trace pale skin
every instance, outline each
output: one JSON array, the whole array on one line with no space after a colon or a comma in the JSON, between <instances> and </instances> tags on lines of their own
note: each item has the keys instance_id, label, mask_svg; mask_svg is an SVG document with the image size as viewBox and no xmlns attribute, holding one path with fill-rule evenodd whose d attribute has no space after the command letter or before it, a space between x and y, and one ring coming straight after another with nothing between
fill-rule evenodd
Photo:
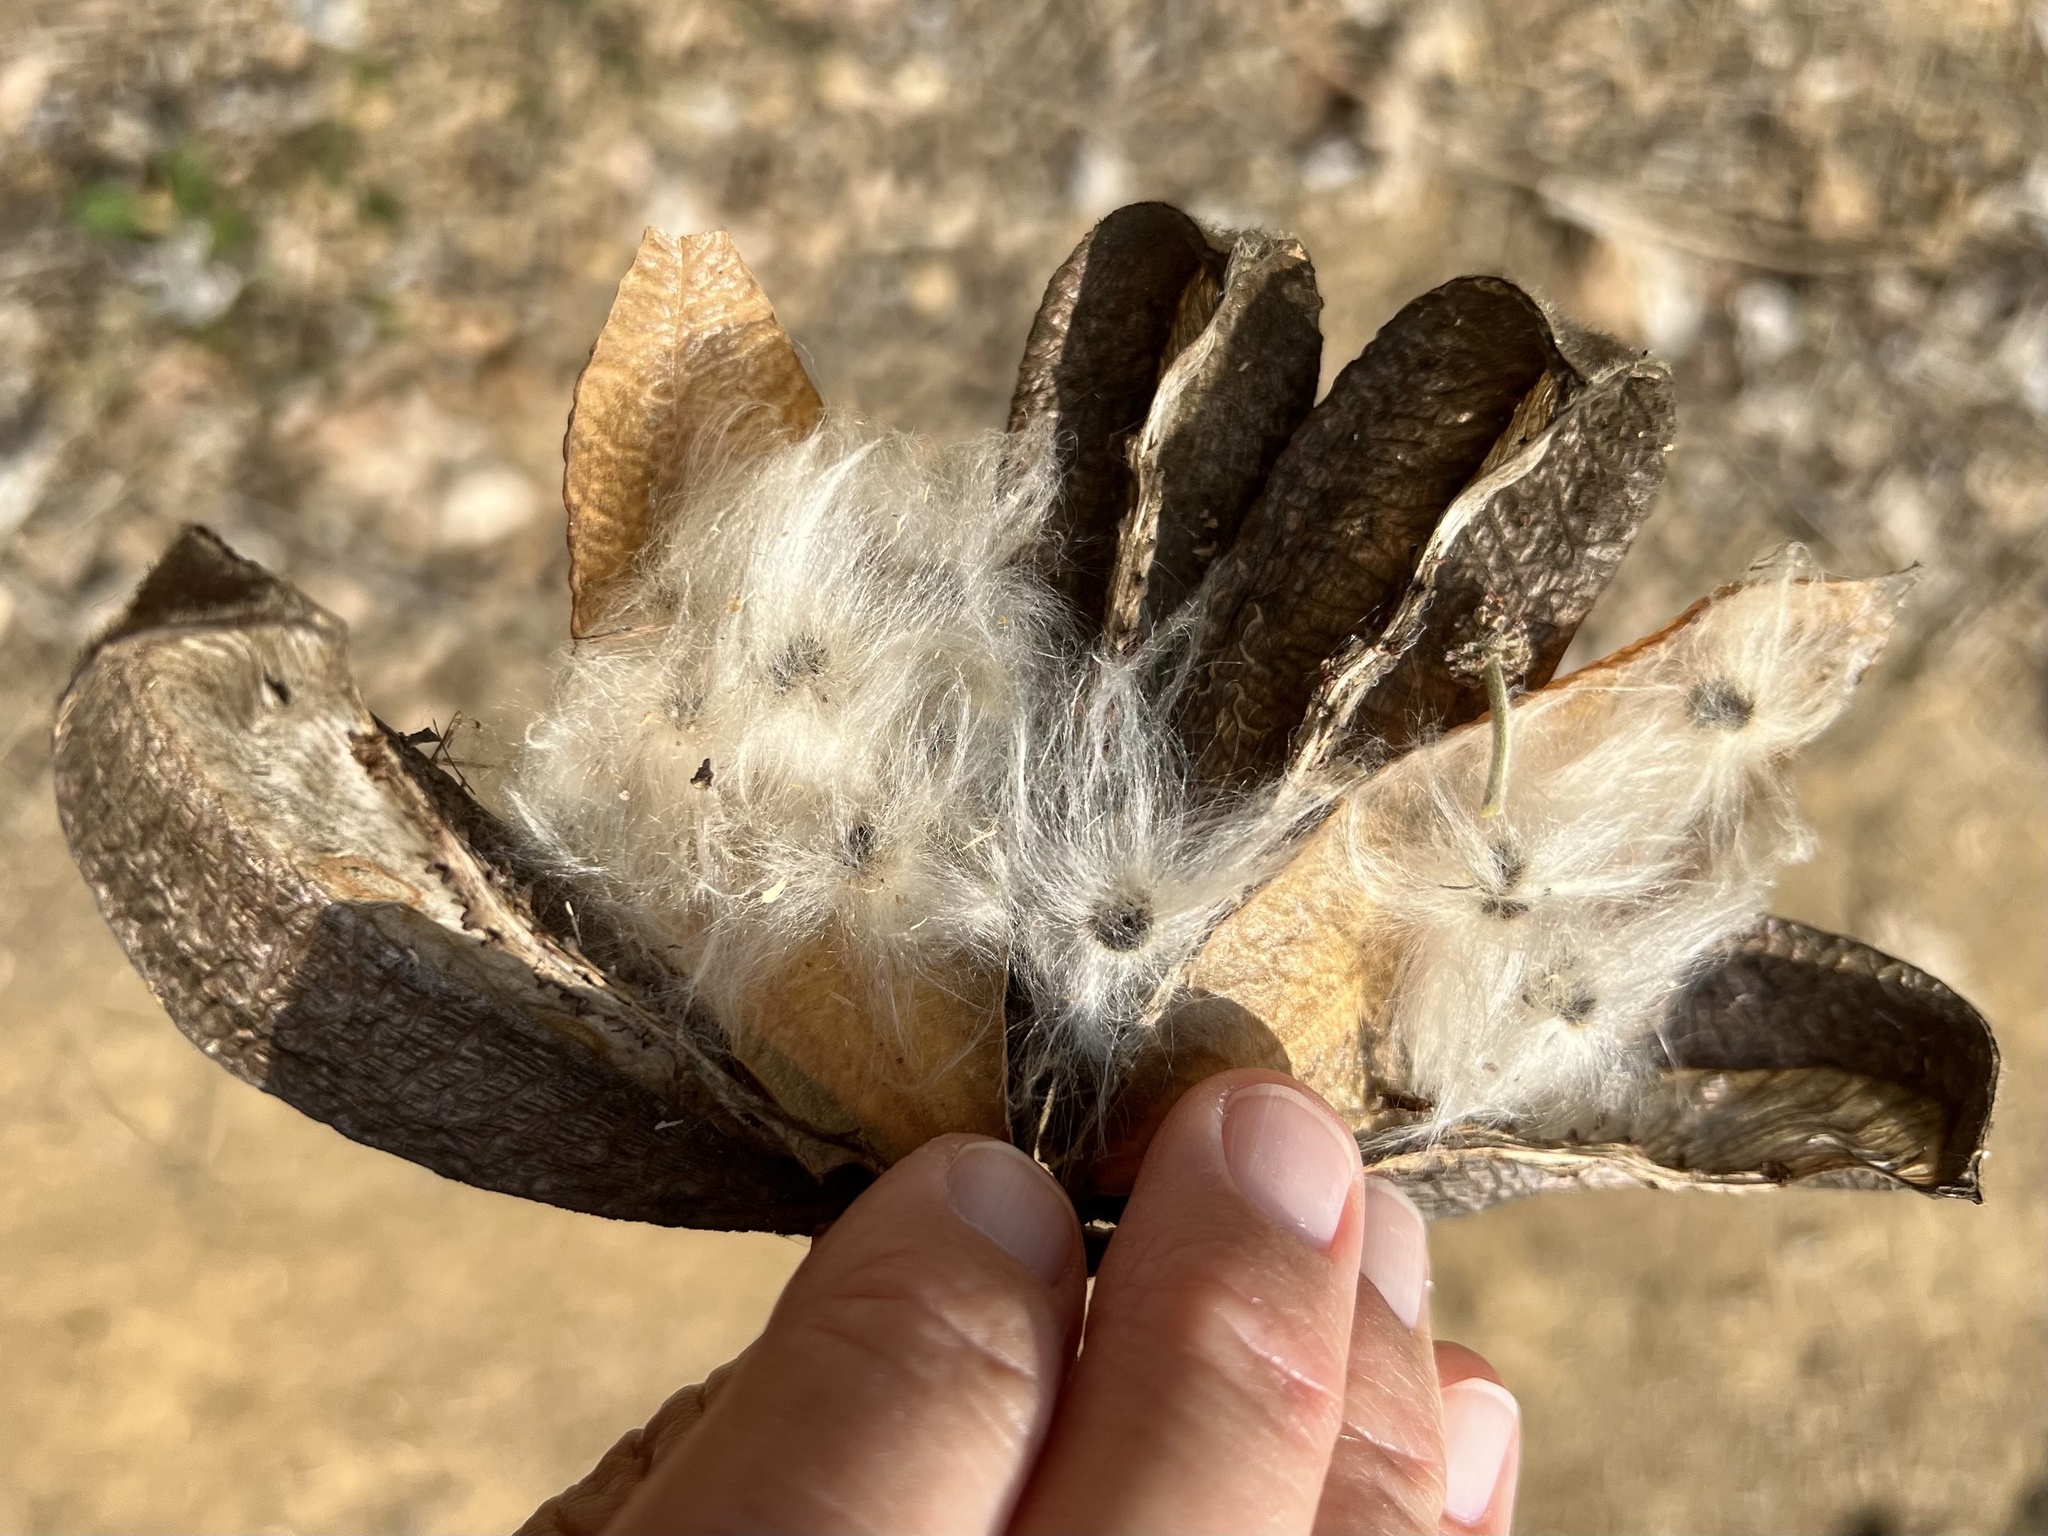
<instances>
[{"instance_id":1,"label":"pale skin","mask_svg":"<svg viewBox=\"0 0 2048 1536\"><path fill-rule=\"evenodd\" d=\"M1211 1079L1183 1097L1156 1136L1089 1298L1080 1229L1058 1186L1015 1148L971 1136L942 1136L895 1165L812 1247L755 1344L701 1387L685 1389L576 1487L541 1509L530 1531L1036 1531L1507 1532L1519 1459L1520 1415L1492 1369L1472 1351L1430 1338L1423 1223L1402 1197L1364 1174L1348 1130L1314 1093L1273 1072L1234 1071Z\"/></svg>"}]
</instances>

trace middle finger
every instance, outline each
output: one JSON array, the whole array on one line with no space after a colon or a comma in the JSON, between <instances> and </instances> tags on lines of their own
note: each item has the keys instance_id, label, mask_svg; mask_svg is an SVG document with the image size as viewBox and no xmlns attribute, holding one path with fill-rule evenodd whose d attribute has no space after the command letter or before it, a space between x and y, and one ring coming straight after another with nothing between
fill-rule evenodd
<instances>
[{"instance_id":1,"label":"middle finger","mask_svg":"<svg viewBox=\"0 0 2048 1536\"><path fill-rule=\"evenodd\" d=\"M1360 1239L1360 1159L1350 1133L1313 1093L1274 1072L1238 1071L1215 1077L1182 1097L1153 1141L1097 1279L1081 1355L1062 1395L1051 1434L1013 1525L1015 1530L1309 1530L1341 1422Z\"/></svg>"}]
</instances>

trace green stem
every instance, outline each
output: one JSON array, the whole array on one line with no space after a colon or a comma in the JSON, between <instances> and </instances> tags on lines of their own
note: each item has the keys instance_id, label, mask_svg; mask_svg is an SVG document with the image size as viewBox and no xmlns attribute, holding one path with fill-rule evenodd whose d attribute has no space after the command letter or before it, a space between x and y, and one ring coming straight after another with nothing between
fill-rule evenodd
<instances>
[{"instance_id":1,"label":"green stem","mask_svg":"<svg viewBox=\"0 0 2048 1536\"><path fill-rule=\"evenodd\" d=\"M1499 816L1504 808L1510 759L1510 704L1506 677L1498 652L1489 650L1481 665L1490 708L1492 747L1484 799L1479 815L1483 820Z\"/></svg>"}]
</instances>

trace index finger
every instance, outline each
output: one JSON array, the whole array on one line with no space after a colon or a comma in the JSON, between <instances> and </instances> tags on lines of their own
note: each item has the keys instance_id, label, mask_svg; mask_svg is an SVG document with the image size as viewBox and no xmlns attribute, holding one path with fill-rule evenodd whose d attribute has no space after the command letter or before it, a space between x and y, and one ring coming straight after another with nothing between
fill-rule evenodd
<instances>
[{"instance_id":1,"label":"index finger","mask_svg":"<svg viewBox=\"0 0 2048 1536\"><path fill-rule=\"evenodd\" d=\"M1002 1527L1044 1432L1079 1323L1084 1283L1079 1224L1058 1185L1025 1155L1006 1143L952 1134L908 1155L865 1191L814 1248L787 1287L766 1328L696 1425L656 1466L611 1526L612 1531L736 1530L975 1531Z\"/></svg>"}]
</instances>

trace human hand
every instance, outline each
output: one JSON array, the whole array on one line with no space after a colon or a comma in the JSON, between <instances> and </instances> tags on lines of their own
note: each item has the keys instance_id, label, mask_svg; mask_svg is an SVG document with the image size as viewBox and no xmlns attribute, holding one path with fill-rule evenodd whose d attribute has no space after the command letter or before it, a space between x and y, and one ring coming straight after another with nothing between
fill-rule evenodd
<instances>
[{"instance_id":1,"label":"human hand","mask_svg":"<svg viewBox=\"0 0 2048 1536\"><path fill-rule=\"evenodd\" d=\"M810 1531L1508 1531L1519 1457L1519 1411L1488 1365L1470 1350L1429 1340L1426 1237L1419 1213L1387 1184L1364 1178L1351 1134L1313 1092L1273 1072L1229 1071L1185 1094L1156 1135L1088 1300L1080 1230L1068 1199L1033 1161L1007 1144L957 1134L936 1139L889 1170L820 1238L790 1281L760 1339L705 1383L676 1394L644 1429L627 1435L585 1480L540 1508L525 1532Z\"/></svg>"}]
</instances>

